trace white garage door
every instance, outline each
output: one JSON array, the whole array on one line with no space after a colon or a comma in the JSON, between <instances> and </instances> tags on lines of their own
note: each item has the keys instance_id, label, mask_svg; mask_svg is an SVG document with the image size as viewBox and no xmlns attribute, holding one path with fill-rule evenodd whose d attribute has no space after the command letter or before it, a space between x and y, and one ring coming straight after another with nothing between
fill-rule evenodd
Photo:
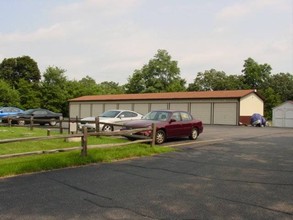
<instances>
[{"instance_id":1,"label":"white garage door","mask_svg":"<svg viewBox=\"0 0 293 220\"><path fill-rule=\"evenodd\" d=\"M80 117L79 112L80 114L79 109L79 104L70 104L70 113L69 114L71 118Z\"/></svg>"},{"instance_id":2,"label":"white garage door","mask_svg":"<svg viewBox=\"0 0 293 220\"><path fill-rule=\"evenodd\" d=\"M132 104L130 103L119 103L119 109L126 110L132 110Z\"/></svg>"},{"instance_id":3,"label":"white garage door","mask_svg":"<svg viewBox=\"0 0 293 220\"><path fill-rule=\"evenodd\" d=\"M92 104L92 116L95 117L99 116L102 112L103 114L103 104Z\"/></svg>"},{"instance_id":4,"label":"white garage door","mask_svg":"<svg viewBox=\"0 0 293 220\"><path fill-rule=\"evenodd\" d=\"M170 109L173 110L177 110L188 111L188 104L186 103L170 103Z\"/></svg>"},{"instance_id":5,"label":"white garage door","mask_svg":"<svg viewBox=\"0 0 293 220\"><path fill-rule=\"evenodd\" d=\"M134 111L135 111L139 113L144 115L145 114L149 112L148 105L149 107L149 104L135 103L134 106Z\"/></svg>"},{"instance_id":6,"label":"white garage door","mask_svg":"<svg viewBox=\"0 0 293 220\"><path fill-rule=\"evenodd\" d=\"M285 116L285 127L289 127L293 128L293 109L287 109Z\"/></svg>"},{"instance_id":7,"label":"white garage door","mask_svg":"<svg viewBox=\"0 0 293 220\"><path fill-rule=\"evenodd\" d=\"M80 109L81 110L80 115L81 118L87 117L91 116L91 104L81 104Z\"/></svg>"},{"instance_id":8,"label":"white garage door","mask_svg":"<svg viewBox=\"0 0 293 220\"><path fill-rule=\"evenodd\" d=\"M151 108L152 112L154 110L166 110L168 105L166 104L168 103L153 103L151 104Z\"/></svg>"},{"instance_id":9,"label":"white garage door","mask_svg":"<svg viewBox=\"0 0 293 220\"><path fill-rule=\"evenodd\" d=\"M237 107L236 103L215 103L214 106L214 124L233 125L237 125Z\"/></svg>"},{"instance_id":10,"label":"white garage door","mask_svg":"<svg viewBox=\"0 0 293 220\"><path fill-rule=\"evenodd\" d=\"M194 118L199 119L205 124L211 124L211 116L212 116L211 112L211 108L212 104L210 103L192 103L191 106L191 114L192 114Z\"/></svg>"},{"instance_id":11,"label":"white garage door","mask_svg":"<svg viewBox=\"0 0 293 220\"><path fill-rule=\"evenodd\" d=\"M111 104L105 104L105 111L115 109L117 109L117 105L119 104L113 103Z\"/></svg>"}]
</instances>

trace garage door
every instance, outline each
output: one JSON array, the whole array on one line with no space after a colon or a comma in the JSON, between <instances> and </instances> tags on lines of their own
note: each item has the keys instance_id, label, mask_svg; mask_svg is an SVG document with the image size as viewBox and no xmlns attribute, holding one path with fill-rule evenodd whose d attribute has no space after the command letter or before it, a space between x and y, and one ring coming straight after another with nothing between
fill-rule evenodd
<instances>
[{"instance_id":1,"label":"garage door","mask_svg":"<svg viewBox=\"0 0 293 220\"><path fill-rule=\"evenodd\" d=\"M168 103L152 103L151 106L151 110L166 110L168 105L166 104Z\"/></svg>"},{"instance_id":2,"label":"garage door","mask_svg":"<svg viewBox=\"0 0 293 220\"><path fill-rule=\"evenodd\" d=\"M214 124L233 125L237 125L237 104L235 103L215 103L214 106Z\"/></svg>"},{"instance_id":3,"label":"garage door","mask_svg":"<svg viewBox=\"0 0 293 220\"><path fill-rule=\"evenodd\" d=\"M144 115L145 114L149 112L148 105L149 107L149 104L135 103L134 106L134 111L135 111L139 113Z\"/></svg>"},{"instance_id":4,"label":"garage door","mask_svg":"<svg viewBox=\"0 0 293 220\"><path fill-rule=\"evenodd\" d=\"M95 117L96 117L102 113L103 113L103 104L92 104L92 116Z\"/></svg>"},{"instance_id":5,"label":"garage door","mask_svg":"<svg viewBox=\"0 0 293 220\"><path fill-rule=\"evenodd\" d=\"M126 110L132 110L132 104L130 103L119 103L119 109Z\"/></svg>"},{"instance_id":6,"label":"garage door","mask_svg":"<svg viewBox=\"0 0 293 220\"><path fill-rule=\"evenodd\" d=\"M81 104L80 109L81 110L80 115L81 118L87 117L91 116L91 104Z\"/></svg>"},{"instance_id":7,"label":"garage door","mask_svg":"<svg viewBox=\"0 0 293 220\"><path fill-rule=\"evenodd\" d=\"M79 104L70 104L70 113L69 114L71 118L80 117L79 112L80 114L79 109Z\"/></svg>"},{"instance_id":8,"label":"garage door","mask_svg":"<svg viewBox=\"0 0 293 220\"><path fill-rule=\"evenodd\" d=\"M293 128L293 109L287 109L285 116L285 127L289 127Z\"/></svg>"},{"instance_id":9,"label":"garage door","mask_svg":"<svg viewBox=\"0 0 293 220\"><path fill-rule=\"evenodd\" d=\"M115 109L117 109L117 105L119 104L114 103L112 104L105 104L105 111Z\"/></svg>"},{"instance_id":10,"label":"garage door","mask_svg":"<svg viewBox=\"0 0 293 220\"><path fill-rule=\"evenodd\" d=\"M170 103L170 109L173 110L177 110L188 111L188 104L186 103Z\"/></svg>"},{"instance_id":11,"label":"garage door","mask_svg":"<svg viewBox=\"0 0 293 220\"><path fill-rule=\"evenodd\" d=\"M212 104L210 103L192 103L191 106L191 114L192 114L194 118L199 119L205 124L211 124L211 116L212 116L211 112L211 108Z\"/></svg>"}]
</instances>

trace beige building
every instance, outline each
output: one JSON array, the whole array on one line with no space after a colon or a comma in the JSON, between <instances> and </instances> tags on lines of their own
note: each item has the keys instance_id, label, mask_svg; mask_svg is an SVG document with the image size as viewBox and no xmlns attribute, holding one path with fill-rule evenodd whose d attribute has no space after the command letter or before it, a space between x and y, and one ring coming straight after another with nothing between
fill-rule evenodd
<instances>
[{"instance_id":1,"label":"beige building","mask_svg":"<svg viewBox=\"0 0 293 220\"><path fill-rule=\"evenodd\" d=\"M107 110L112 109L119 109L132 110L144 114L152 110L166 109L183 110L190 112L194 117L202 120L204 124L237 125L240 123L249 124L250 116L254 113L264 114L264 102L262 97L254 90L226 90L224 91L210 91L188 92L153 93L137 94L100 95L84 96L69 100L69 113L71 118L77 117L82 118L90 116L97 116Z\"/></svg>"}]
</instances>

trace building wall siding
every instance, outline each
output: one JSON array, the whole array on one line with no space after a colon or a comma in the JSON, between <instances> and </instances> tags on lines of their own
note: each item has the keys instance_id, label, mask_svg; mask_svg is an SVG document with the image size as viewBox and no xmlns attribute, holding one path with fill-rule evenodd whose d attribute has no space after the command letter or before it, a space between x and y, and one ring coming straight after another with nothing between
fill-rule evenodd
<instances>
[{"instance_id":1,"label":"building wall siding","mask_svg":"<svg viewBox=\"0 0 293 220\"><path fill-rule=\"evenodd\" d=\"M190 112L194 117L202 120L204 124L229 124L234 125L238 123L243 113L250 114L250 112L254 112L263 109L263 101L253 94L251 97L244 97L240 102L238 98L233 99L221 98L215 99L205 99L171 100L141 100L109 102L105 101L79 102L69 102L70 117L75 117L77 116L81 118L91 116L96 116L107 110L114 109L121 109L137 111L142 114L145 114L152 110L166 109L183 110Z\"/></svg>"}]
</instances>

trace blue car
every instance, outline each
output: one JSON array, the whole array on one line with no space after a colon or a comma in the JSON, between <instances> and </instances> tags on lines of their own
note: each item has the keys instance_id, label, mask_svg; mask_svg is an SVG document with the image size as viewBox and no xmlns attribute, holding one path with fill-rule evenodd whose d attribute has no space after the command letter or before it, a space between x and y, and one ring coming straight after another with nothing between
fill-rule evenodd
<instances>
[{"instance_id":1,"label":"blue car","mask_svg":"<svg viewBox=\"0 0 293 220\"><path fill-rule=\"evenodd\" d=\"M5 116L15 115L19 113L23 112L23 110L15 107L2 107L0 110L0 119Z\"/></svg>"}]
</instances>

